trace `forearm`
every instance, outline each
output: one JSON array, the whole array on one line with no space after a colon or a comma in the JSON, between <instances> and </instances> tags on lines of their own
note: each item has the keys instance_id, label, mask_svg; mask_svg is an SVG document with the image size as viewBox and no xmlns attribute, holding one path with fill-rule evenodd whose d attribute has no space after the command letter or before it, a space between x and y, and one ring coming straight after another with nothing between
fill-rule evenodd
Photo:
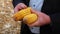
<instances>
[{"instance_id":1,"label":"forearm","mask_svg":"<svg viewBox=\"0 0 60 34\"><path fill-rule=\"evenodd\" d=\"M60 13L54 13L56 14L46 15L42 14L45 15L43 17L45 24L49 24L48 23L53 25L50 25L54 28L60 28L59 25L60 27Z\"/></svg>"},{"instance_id":2,"label":"forearm","mask_svg":"<svg viewBox=\"0 0 60 34\"><path fill-rule=\"evenodd\" d=\"M49 15L44 15L43 17L44 21L46 24L50 24L51 20Z\"/></svg>"}]
</instances>

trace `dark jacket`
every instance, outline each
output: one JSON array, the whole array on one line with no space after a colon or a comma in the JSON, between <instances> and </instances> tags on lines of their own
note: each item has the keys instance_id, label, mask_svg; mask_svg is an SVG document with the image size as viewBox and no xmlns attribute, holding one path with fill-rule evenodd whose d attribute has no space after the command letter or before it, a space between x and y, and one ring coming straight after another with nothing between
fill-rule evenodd
<instances>
[{"instance_id":1,"label":"dark jacket","mask_svg":"<svg viewBox=\"0 0 60 34\"><path fill-rule=\"evenodd\" d=\"M60 5L60 0L44 0L44 3L41 11L46 14L50 16L51 20L51 24L45 25L40 27L41 29L40 30L40 34L60 34L60 7L59 3ZM29 31L29 27L25 24L22 24L21 30L21 34L32 34L30 30ZM22 2L26 4L28 7L29 5L29 0L13 0L13 6L15 7L18 3L22 3Z\"/></svg>"}]
</instances>

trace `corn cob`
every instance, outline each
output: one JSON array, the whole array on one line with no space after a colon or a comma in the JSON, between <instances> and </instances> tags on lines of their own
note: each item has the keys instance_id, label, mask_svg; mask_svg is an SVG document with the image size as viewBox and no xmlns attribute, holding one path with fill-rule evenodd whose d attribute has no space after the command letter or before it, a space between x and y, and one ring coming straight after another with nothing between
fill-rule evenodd
<instances>
[{"instance_id":1,"label":"corn cob","mask_svg":"<svg viewBox=\"0 0 60 34\"><path fill-rule=\"evenodd\" d=\"M26 15L23 19L23 22L27 24L31 24L35 22L37 19L37 15L35 14L28 14L30 15Z\"/></svg>"},{"instance_id":2,"label":"corn cob","mask_svg":"<svg viewBox=\"0 0 60 34\"><path fill-rule=\"evenodd\" d=\"M30 12L31 7L28 7L28 8L20 10L20 11L14 14L13 18L17 21L22 20L24 16L29 15L27 14L31 14L31 10Z\"/></svg>"}]
</instances>

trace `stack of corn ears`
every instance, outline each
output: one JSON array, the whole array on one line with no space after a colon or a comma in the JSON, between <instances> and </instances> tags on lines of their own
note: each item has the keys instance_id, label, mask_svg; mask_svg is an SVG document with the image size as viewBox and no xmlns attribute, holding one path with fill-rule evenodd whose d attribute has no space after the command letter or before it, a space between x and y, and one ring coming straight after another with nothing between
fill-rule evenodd
<instances>
[{"instance_id":1,"label":"stack of corn ears","mask_svg":"<svg viewBox=\"0 0 60 34\"><path fill-rule=\"evenodd\" d=\"M13 17L14 10L12 9L14 9L12 4L12 0L0 0L0 34L20 34L21 26L21 21L17 21L19 22L13 20L12 15Z\"/></svg>"}]
</instances>

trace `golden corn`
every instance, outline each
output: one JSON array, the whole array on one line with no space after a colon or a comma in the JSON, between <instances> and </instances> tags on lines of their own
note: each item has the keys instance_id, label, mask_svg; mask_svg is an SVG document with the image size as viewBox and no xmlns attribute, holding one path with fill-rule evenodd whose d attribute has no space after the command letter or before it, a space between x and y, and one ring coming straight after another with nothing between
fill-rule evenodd
<instances>
[{"instance_id":1,"label":"golden corn","mask_svg":"<svg viewBox=\"0 0 60 34\"><path fill-rule=\"evenodd\" d=\"M29 6L28 8L20 10L20 11L15 14L14 14L13 18L17 21L22 20L24 16L29 15L27 14L31 14L31 10L30 12L31 8Z\"/></svg>"},{"instance_id":2,"label":"golden corn","mask_svg":"<svg viewBox=\"0 0 60 34\"><path fill-rule=\"evenodd\" d=\"M28 14L30 15L26 15L23 19L23 22L27 24L31 24L35 22L37 19L37 15L35 14Z\"/></svg>"}]
</instances>

